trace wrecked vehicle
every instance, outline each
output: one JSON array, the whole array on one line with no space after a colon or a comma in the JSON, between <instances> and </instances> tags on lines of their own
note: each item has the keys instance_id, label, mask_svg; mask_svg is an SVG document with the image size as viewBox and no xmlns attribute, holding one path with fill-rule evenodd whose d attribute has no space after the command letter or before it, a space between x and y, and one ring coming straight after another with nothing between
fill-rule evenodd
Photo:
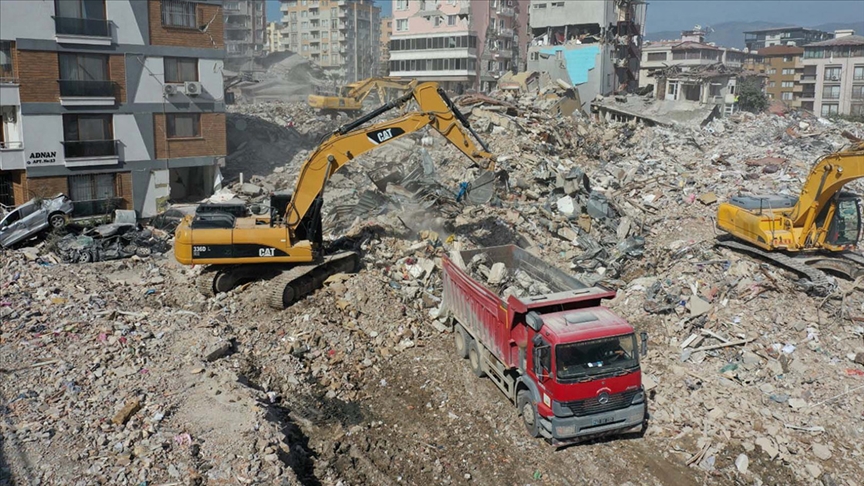
<instances>
[{"instance_id":1,"label":"wrecked vehicle","mask_svg":"<svg viewBox=\"0 0 864 486\"><path fill-rule=\"evenodd\" d=\"M86 263L90 262L114 260L133 256L146 257L156 253L166 253L170 248L169 240L171 235L159 236L150 229L143 228L137 224L135 211L127 210L116 210L113 222L85 230L79 234L69 234L58 240L53 244L54 250L64 263Z\"/></svg>"},{"instance_id":2,"label":"wrecked vehicle","mask_svg":"<svg viewBox=\"0 0 864 486\"><path fill-rule=\"evenodd\" d=\"M61 193L50 199L34 198L11 211L0 220L0 245L7 248L17 244L37 235L47 229L61 229L65 226L73 210L73 204L67 196Z\"/></svg>"}]
</instances>

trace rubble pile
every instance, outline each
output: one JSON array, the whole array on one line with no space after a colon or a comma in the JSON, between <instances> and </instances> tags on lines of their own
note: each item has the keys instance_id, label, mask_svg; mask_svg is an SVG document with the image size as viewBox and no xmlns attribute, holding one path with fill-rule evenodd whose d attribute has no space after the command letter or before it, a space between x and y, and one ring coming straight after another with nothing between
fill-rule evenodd
<instances>
[{"instance_id":1,"label":"rubble pile","mask_svg":"<svg viewBox=\"0 0 864 486\"><path fill-rule=\"evenodd\" d=\"M269 282L251 282L207 300L192 285L201 268L180 268L169 254L66 266L55 249L6 250L0 267L0 432L3 438L0 475L45 484L405 484L562 484L625 475L637 484L857 484L862 474L860 437L864 424L864 297L859 283L836 278L837 289L825 298L808 294L792 273L714 245L716 204L742 192L796 194L814 161L864 133L862 125L793 114L736 115L697 127L594 123L577 112L573 117L548 114L549 93L460 98L475 128L499 157L495 199L484 205L455 201L461 184L480 175L462 153L431 132L406 136L359 157L331 178L324 193L329 243L362 252L363 268L358 274L332 276L319 291L279 313L262 304ZM618 296L605 304L650 336L648 355L641 360L651 422L643 439L594 441L555 452L550 462L548 445L528 437L512 404L489 381L479 381L456 355L441 304L441 259L455 251L514 243L583 281L618 289ZM238 175L216 199L262 204L271 192L292 188L298 169L316 143L307 127L319 122L323 133L333 127L292 104L238 104L229 122L229 138L237 136L225 172ZM497 293L524 296L548 293L547 284L480 254L465 264L468 273Z\"/></svg>"}]
</instances>

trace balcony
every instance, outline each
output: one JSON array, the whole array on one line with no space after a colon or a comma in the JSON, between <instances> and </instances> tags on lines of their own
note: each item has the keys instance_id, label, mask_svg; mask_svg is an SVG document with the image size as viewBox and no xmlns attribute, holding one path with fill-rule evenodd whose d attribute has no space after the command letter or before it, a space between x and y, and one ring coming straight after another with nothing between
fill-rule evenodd
<instances>
[{"instance_id":1,"label":"balcony","mask_svg":"<svg viewBox=\"0 0 864 486\"><path fill-rule=\"evenodd\" d=\"M799 84L795 84L793 87L793 93L803 93L803 86Z\"/></svg>"},{"instance_id":2,"label":"balcony","mask_svg":"<svg viewBox=\"0 0 864 486\"><path fill-rule=\"evenodd\" d=\"M88 141L66 141L62 142L64 149L64 155L66 159L66 166L70 167L117 164L119 161L118 144L118 140L92 140Z\"/></svg>"},{"instance_id":3,"label":"balcony","mask_svg":"<svg viewBox=\"0 0 864 486\"><path fill-rule=\"evenodd\" d=\"M19 80L14 76L14 72L11 64L2 64L0 67L0 84L18 84Z\"/></svg>"},{"instance_id":4,"label":"balcony","mask_svg":"<svg viewBox=\"0 0 864 486\"><path fill-rule=\"evenodd\" d=\"M515 16L515 11L513 8L509 7L500 7L496 10L496 14L500 16L511 17Z\"/></svg>"},{"instance_id":5,"label":"balcony","mask_svg":"<svg viewBox=\"0 0 864 486\"><path fill-rule=\"evenodd\" d=\"M250 29L250 26L246 23L236 22L232 22L230 23L225 23L225 29L228 30L245 30Z\"/></svg>"},{"instance_id":6,"label":"balcony","mask_svg":"<svg viewBox=\"0 0 864 486\"><path fill-rule=\"evenodd\" d=\"M512 38L514 34L514 30L511 28L499 28L495 34L499 37L508 38Z\"/></svg>"},{"instance_id":7,"label":"balcony","mask_svg":"<svg viewBox=\"0 0 864 486\"><path fill-rule=\"evenodd\" d=\"M111 45L111 32L109 20L103 19L61 17L54 17L55 25L55 40L59 43L97 45Z\"/></svg>"},{"instance_id":8,"label":"balcony","mask_svg":"<svg viewBox=\"0 0 864 486\"><path fill-rule=\"evenodd\" d=\"M0 141L0 170L22 170L26 168L25 160L25 156L23 148L23 142L19 141L10 141Z\"/></svg>"},{"instance_id":9,"label":"balcony","mask_svg":"<svg viewBox=\"0 0 864 486\"><path fill-rule=\"evenodd\" d=\"M109 106L116 104L116 83L110 80L94 81L66 80L58 80L60 90L61 104L65 106L83 106L92 105Z\"/></svg>"},{"instance_id":10,"label":"balcony","mask_svg":"<svg viewBox=\"0 0 864 486\"><path fill-rule=\"evenodd\" d=\"M812 84L816 83L816 77L818 77L814 74L802 74L800 77L800 83L805 84Z\"/></svg>"},{"instance_id":11,"label":"balcony","mask_svg":"<svg viewBox=\"0 0 864 486\"><path fill-rule=\"evenodd\" d=\"M811 91L805 91L801 93L800 98L802 100L815 100L815 92Z\"/></svg>"}]
</instances>

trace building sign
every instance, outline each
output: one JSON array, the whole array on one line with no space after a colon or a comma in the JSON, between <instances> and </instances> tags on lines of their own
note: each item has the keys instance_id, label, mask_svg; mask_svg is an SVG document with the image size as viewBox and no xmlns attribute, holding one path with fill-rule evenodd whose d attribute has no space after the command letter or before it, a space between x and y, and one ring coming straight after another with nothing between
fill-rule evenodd
<instances>
[{"instance_id":1,"label":"building sign","mask_svg":"<svg viewBox=\"0 0 864 486\"><path fill-rule=\"evenodd\" d=\"M26 163L27 166L36 166L53 165L57 164L57 151L48 151L46 152L28 152Z\"/></svg>"}]
</instances>

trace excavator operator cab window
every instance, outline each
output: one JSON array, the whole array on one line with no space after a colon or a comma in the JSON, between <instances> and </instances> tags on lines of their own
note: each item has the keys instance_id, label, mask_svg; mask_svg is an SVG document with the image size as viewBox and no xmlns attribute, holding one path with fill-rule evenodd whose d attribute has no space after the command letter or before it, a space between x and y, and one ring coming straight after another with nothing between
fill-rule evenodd
<instances>
[{"instance_id":1,"label":"excavator operator cab window","mask_svg":"<svg viewBox=\"0 0 864 486\"><path fill-rule=\"evenodd\" d=\"M835 212L829 228L827 239L830 244L840 246L850 245L853 246L857 244L861 228L861 217L860 202L856 196L845 196L838 199Z\"/></svg>"}]
</instances>

